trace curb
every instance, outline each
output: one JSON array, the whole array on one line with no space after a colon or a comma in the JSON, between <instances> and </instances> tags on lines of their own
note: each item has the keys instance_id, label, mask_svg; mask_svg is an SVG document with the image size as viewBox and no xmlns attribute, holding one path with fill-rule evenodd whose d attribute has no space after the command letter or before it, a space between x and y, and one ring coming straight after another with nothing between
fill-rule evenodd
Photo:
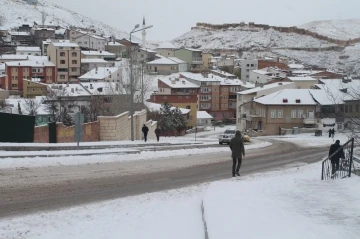
<instances>
[{"instance_id":1,"label":"curb","mask_svg":"<svg viewBox=\"0 0 360 239\"><path fill-rule=\"evenodd\" d=\"M130 151L126 151L112 152L102 152L98 153L94 152L93 153L75 154L61 154L53 155L55 154L41 155L9 155L5 156L1 155L0 158L0 159L5 158L27 158L46 157L58 157L77 156L87 156L106 155L119 155L134 154L138 154L141 152L138 150L136 151L134 150Z\"/></svg>"}]
</instances>

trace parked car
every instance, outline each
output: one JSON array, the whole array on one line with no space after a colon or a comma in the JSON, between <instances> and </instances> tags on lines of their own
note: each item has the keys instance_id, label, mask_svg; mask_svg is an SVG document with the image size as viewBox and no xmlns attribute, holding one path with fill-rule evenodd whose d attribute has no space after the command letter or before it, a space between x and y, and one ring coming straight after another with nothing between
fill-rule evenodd
<instances>
[{"instance_id":1,"label":"parked car","mask_svg":"<svg viewBox=\"0 0 360 239\"><path fill-rule=\"evenodd\" d=\"M224 133L219 136L219 144L222 145L224 143L230 144L231 139L236 136L235 135L236 130L227 129ZM244 134L242 134L243 141L246 142L250 142L250 137L248 135Z\"/></svg>"}]
</instances>

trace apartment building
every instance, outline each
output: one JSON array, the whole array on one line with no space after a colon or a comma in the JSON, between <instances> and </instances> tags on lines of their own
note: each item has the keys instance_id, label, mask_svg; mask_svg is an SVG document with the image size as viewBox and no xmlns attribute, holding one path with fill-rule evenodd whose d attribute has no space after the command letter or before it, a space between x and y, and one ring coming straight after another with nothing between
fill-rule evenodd
<instances>
[{"instance_id":1,"label":"apartment building","mask_svg":"<svg viewBox=\"0 0 360 239\"><path fill-rule=\"evenodd\" d=\"M80 30L71 30L69 31L70 41L75 43L79 45L80 48L98 51L105 51L105 47L107 43L107 39L106 38L95 35L93 33L87 32Z\"/></svg>"},{"instance_id":2,"label":"apartment building","mask_svg":"<svg viewBox=\"0 0 360 239\"><path fill-rule=\"evenodd\" d=\"M178 58L188 63L188 69L198 69L203 67L202 56L202 51L197 49L185 48L180 48L182 49L178 49L174 50L174 57Z\"/></svg>"},{"instance_id":3,"label":"apartment building","mask_svg":"<svg viewBox=\"0 0 360 239\"><path fill-rule=\"evenodd\" d=\"M174 50L177 49L172 43L168 42L165 42L161 44L156 48L157 55L158 54L165 57L175 57Z\"/></svg>"},{"instance_id":4,"label":"apartment building","mask_svg":"<svg viewBox=\"0 0 360 239\"><path fill-rule=\"evenodd\" d=\"M277 61L273 59L264 59L266 60L260 59L254 59L250 60L241 60L240 64L241 72L241 79L244 81L250 81L250 72L254 70L257 70L271 67L272 68L277 68L281 70L281 71L285 73L289 71L289 67L285 64Z\"/></svg>"},{"instance_id":5,"label":"apartment building","mask_svg":"<svg viewBox=\"0 0 360 239\"><path fill-rule=\"evenodd\" d=\"M57 69L56 76L56 82L61 83L73 82L77 82L78 77L81 75L81 52L80 48L76 43L66 42L53 42L48 46L47 51L49 59L52 63L54 63Z\"/></svg>"},{"instance_id":6,"label":"apartment building","mask_svg":"<svg viewBox=\"0 0 360 239\"><path fill-rule=\"evenodd\" d=\"M280 69L278 68L271 67L267 67L259 70L254 70L250 71L249 82L256 84L265 84L271 81L283 79L288 75Z\"/></svg>"},{"instance_id":7,"label":"apartment building","mask_svg":"<svg viewBox=\"0 0 360 239\"><path fill-rule=\"evenodd\" d=\"M119 82L120 84L122 77L122 69L117 67L97 67L83 75L79 77L79 81L82 82Z\"/></svg>"},{"instance_id":8,"label":"apartment building","mask_svg":"<svg viewBox=\"0 0 360 239\"><path fill-rule=\"evenodd\" d=\"M8 90L16 90L23 91L24 87L24 79L28 79L37 78L42 83L46 83L50 84L56 82L56 70L55 65L51 62L22 61L17 62L9 62L5 63L5 71L6 77L2 80L1 85L2 88Z\"/></svg>"},{"instance_id":9,"label":"apartment building","mask_svg":"<svg viewBox=\"0 0 360 239\"><path fill-rule=\"evenodd\" d=\"M28 55L41 56L41 51L40 47L25 47L20 46L16 47L16 55Z\"/></svg>"},{"instance_id":10,"label":"apartment building","mask_svg":"<svg viewBox=\"0 0 360 239\"><path fill-rule=\"evenodd\" d=\"M106 61L114 62L116 59L115 54L105 51L81 51L81 55L82 59L102 59Z\"/></svg>"},{"instance_id":11,"label":"apartment building","mask_svg":"<svg viewBox=\"0 0 360 239\"><path fill-rule=\"evenodd\" d=\"M102 59L87 59L82 58L81 61L81 73L82 75L96 68L97 67L113 67L115 64L113 62L109 62Z\"/></svg>"}]
</instances>

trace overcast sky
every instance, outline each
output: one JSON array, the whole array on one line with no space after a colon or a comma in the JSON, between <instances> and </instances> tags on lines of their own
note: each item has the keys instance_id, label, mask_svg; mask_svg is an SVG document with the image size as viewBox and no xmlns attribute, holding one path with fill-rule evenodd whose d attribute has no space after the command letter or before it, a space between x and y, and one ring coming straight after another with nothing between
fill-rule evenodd
<instances>
[{"instance_id":1,"label":"overcast sky","mask_svg":"<svg viewBox=\"0 0 360 239\"><path fill-rule=\"evenodd\" d=\"M247 22L252 21L257 23L282 26L294 26L317 20L342 19L351 19L360 18L360 0L300 0L296 1L282 0L176 0L68 0L46 0L72 10L81 14L106 23L126 32L131 31L134 25L142 23L142 18L144 14L148 25L153 25L155 26L147 31L147 39L152 40L171 40L190 30L198 22L204 22L217 24L228 23L235 23L243 21ZM137 33L137 37L141 37L141 33Z\"/></svg>"}]
</instances>

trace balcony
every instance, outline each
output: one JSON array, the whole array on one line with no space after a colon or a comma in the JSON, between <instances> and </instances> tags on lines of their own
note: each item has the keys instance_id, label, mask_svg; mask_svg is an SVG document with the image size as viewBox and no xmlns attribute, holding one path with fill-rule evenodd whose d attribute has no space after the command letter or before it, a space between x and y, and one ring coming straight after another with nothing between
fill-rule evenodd
<instances>
[{"instance_id":1,"label":"balcony","mask_svg":"<svg viewBox=\"0 0 360 239\"><path fill-rule=\"evenodd\" d=\"M202 58L200 57L193 57L192 60L192 64L202 64Z\"/></svg>"},{"instance_id":2,"label":"balcony","mask_svg":"<svg viewBox=\"0 0 360 239\"><path fill-rule=\"evenodd\" d=\"M304 124L307 125L312 125L317 124L317 119L315 118L305 118L303 121Z\"/></svg>"}]
</instances>

